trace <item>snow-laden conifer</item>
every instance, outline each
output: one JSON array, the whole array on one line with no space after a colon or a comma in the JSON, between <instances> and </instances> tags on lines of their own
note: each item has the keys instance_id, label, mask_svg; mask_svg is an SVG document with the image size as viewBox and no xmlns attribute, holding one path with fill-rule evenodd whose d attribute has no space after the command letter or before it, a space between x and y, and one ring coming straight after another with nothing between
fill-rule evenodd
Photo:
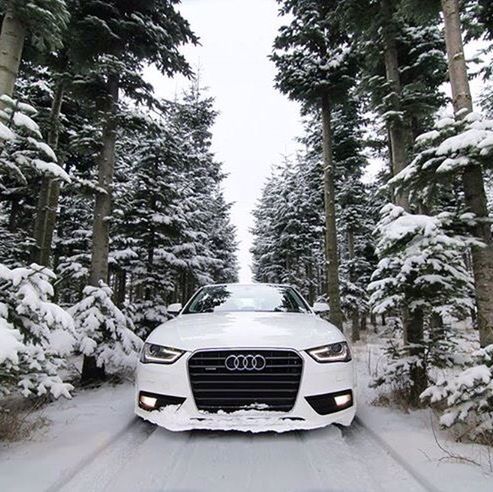
<instances>
[{"instance_id":1,"label":"snow-laden conifer","mask_svg":"<svg viewBox=\"0 0 493 492\"><path fill-rule=\"evenodd\" d=\"M52 282L55 278L54 274L47 269L34 264L29 267L10 269L0 264L0 395L18 390L25 396L50 394L57 398L61 396L70 397L71 385L62 381L60 371L64 367L65 357L71 353L75 340L75 334L73 320L67 312L50 301L53 295Z\"/></svg>"},{"instance_id":2,"label":"snow-laden conifer","mask_svg":"<svg viewBox=\"0 0 493 492\"><path fill-rule=\"evenodd\" d=\"M454 427L460 435L467 434L468 437L475 439L485 439L489 444L493 435L493 344L478 350L472 354L472 360L468 363L468 367L457 375L441 374L433 386L430 387L420 396L432 405L438 404L442 412L440 423L445 427Z\"/></svg>"},{"instance_id":3,"label":"snow-laden conifer","mask_svg":"<svg viewBox=\"0 0 493 492\"><path fill-rule=\"evenodd\" d=\"M441 412L440 423L445 427L455 429L459 435L466 435L474 439L483 439L490 444L493 433L493 344L474 352L466 368L458 374L441 373L436 382L420 396L432 405L437 405Z\"/></svg>"},{"instance_id":4,"label":"snow-laden conifer","mask_svg":"<svg viewBox=\"0 0 493 492\"><path fill-rule=\"evenodd\" d=\"M393 338L388 344L386 365L375 380L377 385L394 386L409 392L413 403L419 401L418 387L430 379L430 367L450 367L455 361L454 347L457 340L454 328L457 321L471 316L475 308L473 296L473 281L464 261L464 255L471 244L475 241L452 231L451 225L457 223L458 219L445 212L434 217L407 213L402 208L389 204L383 208L381 220L377 228L378 237L377 250L380 260L369 287L371 295L370 301L376 314L394 314L407 309L412 315L408 319L419 320L419 337L414 336L417 330L411 329L406 325L398 327L403 329L404 339L402 343ZM465 222L469 219L468 215L459 218Z\"/></svg>"},{"instance_id":5,"label":"snow-laden conifer","mask_svg":"<svg viewBox=\"0 0 493 492\"><path fill-rule=\"evenodd\" d=\"M135 365L143 341L134 333L134 327L132 321L117 308L112 300L112 290L102 282L99 287L87 286L83 292L83 299L68 310L74 319L78 350L85 356L93 358L99 368L103 368L110 373L115 373L120 370L133 369Z\"/></svg>"},{"instance_id":6,"label":"snow-laden conifer","mask_svg":"<svg viewBox=\"0 0 493 492\"><path fill-rule=\"evenodd\" d=\"M33 118L38 112L30 105L3 95L0 99L4 107L0 111L0 139L3 143L0 155L0 169L13 179L21 183L27 183L27 176L35 174L40 175L46 175L67 181L71 181L67 174L57 163L57 158L51 147L44 142L39 126Z\"/></svg>"},{"instance_id":7,"label":"snow-laden conifer","mask_svg":"<svg viewBox=\"0 0 493 492\"><path fill-rule=\"evenodd\" d=\"M408 167L392 179L389 184L399 189L409 189L413 198L422 202L429 200L435 191L437 184L449 180L470 165L482 168L491 168L493 149L493 120L479 113L475 112L467 114L464 118L457 120L450 116L445 116L437 120L431 130L417 137L417 155Z\"/></svg>"}]
</instances>

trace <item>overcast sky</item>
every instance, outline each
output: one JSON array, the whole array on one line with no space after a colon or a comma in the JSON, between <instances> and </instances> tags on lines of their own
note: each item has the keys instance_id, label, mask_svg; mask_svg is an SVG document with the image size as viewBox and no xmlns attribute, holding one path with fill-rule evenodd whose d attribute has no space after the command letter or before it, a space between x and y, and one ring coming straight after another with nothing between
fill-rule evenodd
<instances>
[{"instance_id":1,"label":"overcast sky","mask_svg":"<svg viewBox=\"0 0 493 492\"><path fill-rule=\"evenodd\" d=\"M213 149L229 175L224 186L226 198L235 203L232 213L232 219L237 228L240 245L239 259L241 268L240 280L247 283L251 278L249 249L251 245L251 236L248 231L252 224L251 213L272 164L280 162L281 156L292 153L296 145L294 139L302 133L298 106L280 94L273 88L274 66L267 58L280 23L275 0L182 0L181 11L199 37L202 46L188 48L183 51L194 68L200 67L201 85L208 86L210 95L216 99L216 108L220 113L214 128ZM186 81L178 79L172 81L164 79L158 74L150 75L158 96L170 98L186 86Z\"/></svg>"}]
</instances>

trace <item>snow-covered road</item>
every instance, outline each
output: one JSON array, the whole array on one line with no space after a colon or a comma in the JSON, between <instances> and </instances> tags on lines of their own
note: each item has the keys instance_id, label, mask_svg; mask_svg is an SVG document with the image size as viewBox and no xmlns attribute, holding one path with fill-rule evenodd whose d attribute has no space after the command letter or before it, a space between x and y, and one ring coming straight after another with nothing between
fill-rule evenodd
<instances>
[{"instance_id":1,"label":"snow-covered road","mask_svg":"<svg viewBox=\"0 0 493 492\"><path fill-rule=\"evenodd\" d=\"M62 399L42 408L32 416L33 423L39 426L28 439L13 443L0 443L0 492L153 491L213 492L274 491L341 492L370 491L491 492L493 465L487 447L475 444L454 442L447 433L440 430L430 411L423 410L405 413L394 408L369 405L376 395L367 386L368 359L356 351L359 358L359 402L357 419L350 428L329 427L321 430L262 434L202 431L173 433L133 417L133 385L129 383L77 391L72 400Z\"/></svg>"},{"instance_id":2,"label":"snow-covered road","mask_svg":"<svg viewBox=\"0 0 493 492\"><path fill-rule=\"evenodd\" d=\"M200 431L181 433L173 433L136 420L121 437L82 468L52 489L67 492L124 491L257 491L267 492L310 491L421 491L426 490L357 424L349 429L341 429L333 426L322 430L293 432L282 434L273 433L254 435L241 433Z\"/></svg>"}]
</instances>

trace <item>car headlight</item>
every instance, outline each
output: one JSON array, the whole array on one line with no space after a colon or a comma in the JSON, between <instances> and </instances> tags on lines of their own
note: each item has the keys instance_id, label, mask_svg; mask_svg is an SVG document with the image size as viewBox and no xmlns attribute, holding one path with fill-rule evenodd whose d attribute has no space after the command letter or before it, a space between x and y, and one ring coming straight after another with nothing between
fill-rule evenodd
<instances>
[{"instance_id":1,"label":"car headlight","mask_svg":"<svg viewBox=\"0 0 493 492\"><path fill-rule=\"evenodd\" d=\"M345 342L340 342L338 343L330 344L325 346L319 347L313 349L307 350L307 353L315 360L320 363L341 362L347 362L351 360L351 353L348 344Z\"/></svg>"},{"instance_id":2,"label":"car headlight","mask_svg":"<svg viewBox=\"0 0 493 492\"><path fill-rule=\"evenodd\" d=\"M140 361L143 363L148 363L171 364L177 361L185 352L178 349L167 347L162 346L150 343L145 343L141 353Z\"/></svg>"}]
</instances>

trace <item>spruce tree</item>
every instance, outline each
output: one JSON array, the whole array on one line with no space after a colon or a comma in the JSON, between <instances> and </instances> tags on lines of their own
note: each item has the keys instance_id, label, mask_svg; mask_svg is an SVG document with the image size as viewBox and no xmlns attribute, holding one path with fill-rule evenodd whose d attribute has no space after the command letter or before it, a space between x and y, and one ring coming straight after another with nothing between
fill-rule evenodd
<instances>
[{"instance_id":1,"label":"spruce tree","mask_svg":"<svg viewBox=\"0 0 493 492\"><path fill-rule=\"evenodd\" d=\"M69 12L65 0L34 0L27 2L20 0L1 0L0 5L0 12L4 15L0 35L0 95L12 96L19 68L22 58L26 36L31 37L31 44L39 50L47 51L56 49L61 45L63 34L69 19Z\"/></svg>"},{"instance_id":2,"label":"spruce tree","mask_svg":"<svg viewBox=\"0 0 493 492\"><path fill-rule=\"evenodd\" d=\"M102 113L102 148L97 159L98 167L98 186L101 191L97 192L94 213L90 277L89 281L93 288L108 283L109 231L109 218L112 212L112 191L115 162L115 149L118 126L119 100L121 91L138 102L149 95L149 85L141 78L144 64L154 64L162 74L170 76L179 73L190 75L190 68L178 50L179 46L196 40L187 23L175 9L176 0L157 3L151 0L130 2L110 1L103 7L98 0L89 0L80 5L80 21L74 30L75 37L73 45L78 54L76 58L82 67L87 67L81 78L93 91L97 91L98 110ZM98 366L95 357L86 356L82 376L84 381L102 376L105 367Z\"/></svg>"},{"instance_id":3,"label":"spruce tree","mask_svg":"<svg viewBox=\"0 0 493 492\"><path fill-rule=\"evenodd\" d=\"M330 4L316 0L304 0L294 1L280 1L282 14L294 16L291 23L281 28L274 44L274 51L272 58L277 68L276 87L291 98L310 106L316 105L320 108L322 121L324 166L326 230L327 293L331 309L330 318L338 326L342 326L342 315L340 297L335 201L332 125L332 105L345 96L354 83L356 69L355 56L351 49L351 41L344 26L340 24L338 16L334 15L337 2Z\"/></svg>"}]
</instances>

